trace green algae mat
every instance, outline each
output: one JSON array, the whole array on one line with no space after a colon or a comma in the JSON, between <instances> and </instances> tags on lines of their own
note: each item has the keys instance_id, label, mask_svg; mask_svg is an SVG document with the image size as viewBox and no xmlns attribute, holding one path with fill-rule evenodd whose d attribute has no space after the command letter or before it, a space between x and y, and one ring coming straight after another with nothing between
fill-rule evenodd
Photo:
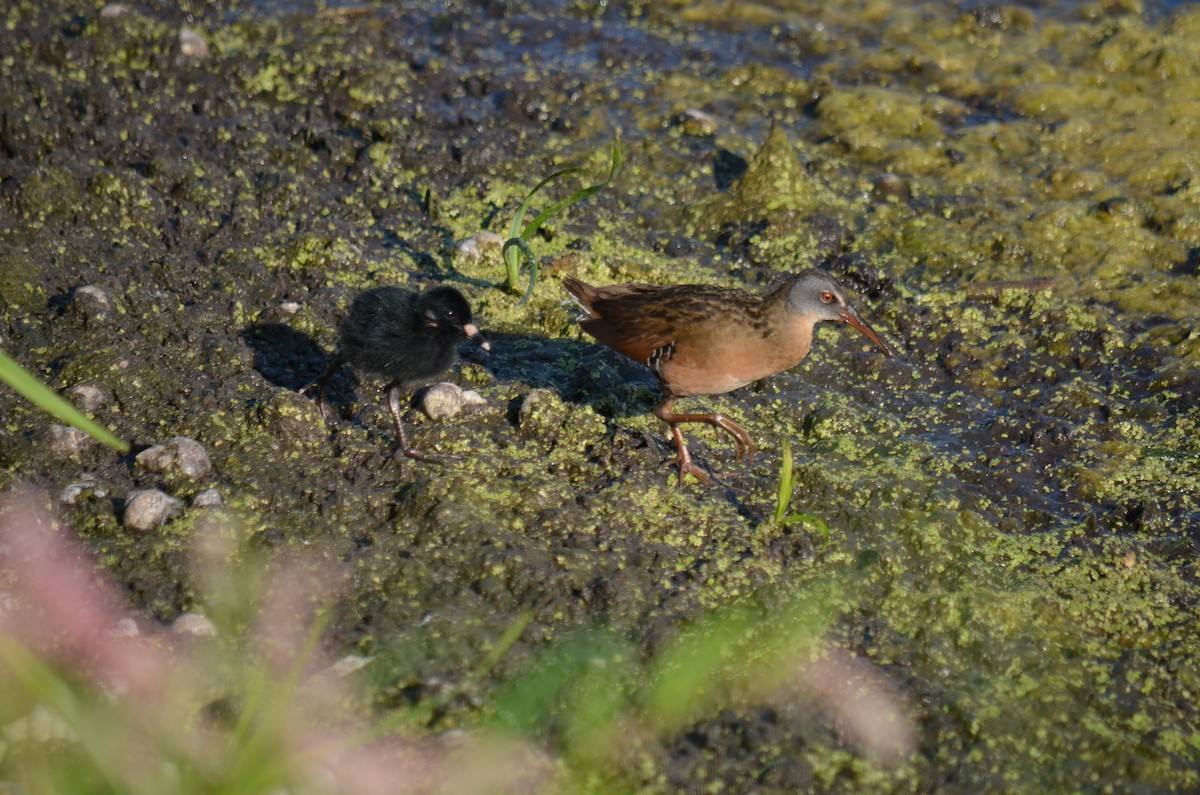
<instances>
[{"instance_id":1,"label":"green algae mat","mask_svg":"<svg viewBox=\"0 0 1200 795\"><path fill-rule=\"evenodd\" d=\"M209 615L225 636L252 630L194 563L204 535L234 535L262 571L336 563L345 574L320 625L322 649L359 667L358 712L414 745L502 735L539 760L509 792L1186 792L1200 790L1200 47L1200 6L1105 2L1042 6L943 3L501 2L78 4L15 1L0 12L0 349L134 448L128 456L73 434L6 386L0 387L0 490L37 496L58 534L80 543L146 627ZM726 395L680 401L680 410L719 411L747 429L760 448L753 463L736 462L727 436L686 425L692 453L721 480L676 487L670 434L653 415L659 392L649 372L584 336L560 281L720 284L763 293L788 274L815 265L836 276L897 355L886 360L852 329L825 323L801 366ZM331 423L297 390L322 373L337 340L337 325L359 290L390 283L417 290L444 282L465 294L494 351L469 352L447 377L484 400L453 418L406 417L413 444L463 459L446 467L398 460L379 384L345 370L330 382ZM528 192L555 170L581 168L533 196L528 217L609 176L615 134L624 160L611 184L546 221L526 242L539 272L527 301L506 289L501 244ZM18 731L38 698L0 696L0 781L46 792L45 753ZM212 464L204 477L139 464L133 454L178 437L198 440ZM181 502L171 519L146 532L125 525L128 496L155 488ZM5 693L46 680L5 636ZM220 703L235 737L249 722L217 687L199 714ZM142 791L111 770L87 791ZM176 791L214 790L180 775ZM20 579L10 554L0 589Z\"/></svg>"}]
</instances>

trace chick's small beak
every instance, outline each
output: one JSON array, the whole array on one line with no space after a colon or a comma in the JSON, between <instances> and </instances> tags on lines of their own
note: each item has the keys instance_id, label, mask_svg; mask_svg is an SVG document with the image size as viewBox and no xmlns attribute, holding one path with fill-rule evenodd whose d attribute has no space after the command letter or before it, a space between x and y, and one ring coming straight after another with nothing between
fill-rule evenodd
<instances>
[{"instance_id":1,"label":"chick's small beak","mask_svg":"<svg viewBox=\"0 0 1200 795\"><path fill-rule=\"evenodd\" d=\"M473 324L466 324L463 328L464 333L469 339L477 344L482 350L487 351L491 350L490 342L482 335L477 326Z\"/></svg>"},{"instance_id":2,"label":"chick's small beak","mask_svg":"<svg viewBox=\"0 0 1200 795\"><path fill-rule=\"evenodd\" d=\"M881 349L885 356L889 357L893 355L892 351L883 340L867 323L852 306L847 306L838 313L841 319L858 330Z\"/></svg>"}]
</instances>

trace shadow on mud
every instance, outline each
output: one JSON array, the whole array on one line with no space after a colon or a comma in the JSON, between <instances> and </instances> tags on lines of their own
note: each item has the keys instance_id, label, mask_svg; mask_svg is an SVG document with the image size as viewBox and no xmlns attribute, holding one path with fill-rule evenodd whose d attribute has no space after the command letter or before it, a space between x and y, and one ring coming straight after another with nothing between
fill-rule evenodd
<instances>
[{"instance_id":1,"label":"shadow on mud","mask_svg":"<svg viewBox=\"0 0 1200 795\"><path fill-rule=\"evenodd\" d=\"M650 412L658 402L659 391L653 378L646 369L603 347L581 342L520 334L488 332L493 351L486 353L466 342L460 350L461 362L480 366L500 382L526 384L533 388L549 388L560 394L565 401L590 406L601 415L611 419ZM272 385L295 391L309 385L322 374L332 358L332 351L327 351L310 336L282 323L253 324L242 330L241 337L254 353L253 367ZM325 397L331 407L345 408L354 402L362 385L352 367L346 366L333 375L326 388Z\"/></svg>"},{"instance_id":2,"label":"shadow on mud","mask_svg":"<svg viewBox=\"0 0 1200 795\"><path fill-rule=\"evenodd\" d=\"M477 362L501 382L522 382L536 388L549 388L559 393L566 402L590 406L600 415L611 419L651 412L659 400L659 389L653 377L647 369L602 346L583 342L526 335L493 332L489 334L493 348L490 354L464 352L464 359Z\"/></svg>"},{"instance_id":3,"label":"shadow on mud","mask_svg":"<svg viewBox=\"0 0 1200 795\"><path fill-rule=\"evenodd\" d=\"M327 351L310 336L283 323L266 323L247 326L240 334L241 338L254 352L253 367L272 385L296 391L310 384L321 375L332 360L332 351ZM333 403L346 402L351 398L358 383L350 368L342 368L330 381L325 396Z\"/></svg>"}]
</instances>

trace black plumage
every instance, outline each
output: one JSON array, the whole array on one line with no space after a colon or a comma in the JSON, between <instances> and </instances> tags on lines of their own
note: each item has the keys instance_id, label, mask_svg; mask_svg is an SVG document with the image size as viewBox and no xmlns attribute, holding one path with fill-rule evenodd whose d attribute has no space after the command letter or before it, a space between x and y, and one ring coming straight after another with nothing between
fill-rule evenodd
<instances>
[{"instance_id":1,"label":"black plumage","mask_svg":"<svg viewBox=\"0 0 1200 795\"><path fill-rule=\"evenodd\" d=\"M364 373L386 379L385 401L395 423L400 450L407 457L425 459L429 456L409 446L401 421L401 399L412 387L436 378L455 362L459 345L465 336L487 351L491 346L473 323L470 305L457 289L445 286L436 287L419 294L401 288L388 286L365 290L356 297L347 316L339 326L340 339L334 359L319 379L301 391L315 387L322 416L327 417L324 399L324 387L336 371L347 363Z\"/></svg>"}]
</instances>

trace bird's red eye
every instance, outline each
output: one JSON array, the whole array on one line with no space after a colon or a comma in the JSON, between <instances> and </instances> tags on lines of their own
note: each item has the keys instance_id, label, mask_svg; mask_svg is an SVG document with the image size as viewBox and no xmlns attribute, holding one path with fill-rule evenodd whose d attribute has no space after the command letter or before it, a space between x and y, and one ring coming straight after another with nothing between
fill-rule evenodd
<instances>
[{"instance_id":1,"label":"bird's red eye","mask_svg":"<svg viewBox=\"0 0 1200 795\"><path fill-rule=\"evenodd\" d=\"M826 304L833 303L835 299L835 297L833 293L829 291L823 291L820 296L821 301Z\"/></svg>"}]
</instances>

